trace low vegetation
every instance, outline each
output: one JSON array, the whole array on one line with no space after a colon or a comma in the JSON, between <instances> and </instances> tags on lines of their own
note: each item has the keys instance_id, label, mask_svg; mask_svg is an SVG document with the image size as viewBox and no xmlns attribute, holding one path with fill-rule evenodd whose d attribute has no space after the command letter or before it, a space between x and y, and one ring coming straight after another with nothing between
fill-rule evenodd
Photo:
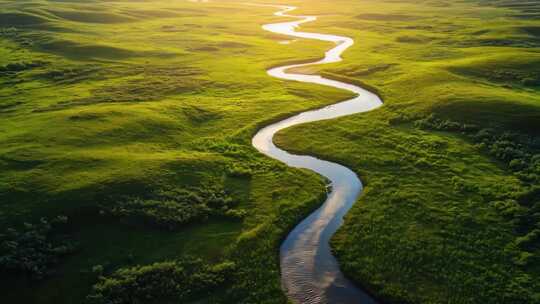
<instances>
[{"instance_id":1,"label":"low vegetation","mask_svg":"<svg viewBox=\"0 0 540 304\"><path fill-rule=\"evenodd\" d=\"M192 223L202 223L208 220L210 216L235 217L241 219L241 215L245 213L240 210L234 210L235 203L232 197L228 195L221 189L213 189L211 184L191 191L182 190L178 191L162 191L146 199L138 197L128 197L120 200L111 205L106 205L102 206L102 214L106 214L127 220L134 224L144 224L172 230L174 230L184 225Z\"/></svg>"},{"instance_id":2,"label":"low vegetation","mask_svg":"<svg viewBox=\"0 0 540 304\"><path fill-rule=\"evenodd\" d=\"M321 204L325 196L324 180L313 173L294 169L262 156L251 147L251 135L271 121L350 97L349 93L323 87L270 78L265 69L286 62L320 58L328 43L300 39L281 44L290 38L264 32L260 25L284 19L273 16L274 8L242 5L232 1L106 1L0 0L0 270L2 301L12 303L164 303L175 302L218 303L287 303L280 284L278 248L292 227ZM352 36L357 43L344 54L344 62L302 70L362 85L380 94L386 104L378 111L297 127L280 134L276 142L290 150L310 153L351 166L365 181L365 190L333 241L333 247L345 273L382 299L416 303L539 303L538 134L540 119L538 75L538 24L534 1L521 4L507 1L298 1L299 13L319 15L319 21L303 25L304 30Z\"/></svg>"},{"instance_id":3,"label":"low vegetation","mask_svg":"<svg viewBox=\"0 0 540 304\"><path fill-rule=\"evenodd\" d=\"M88 303L103 304L124 304L145 302L146 303L173 303L193 301L210 296L216 288L225 288L234 270L234 263L223 263L211 266L205 264L200 259L192 258L185 258L184 260L156 263L145 266L140 266L119 270L107 277L101 277L88 297Z\"/></svg>"},{"instance_id":4,"label":"low vegetation","mask_svg":"<svg viewBox=\"0 0 540 304\"><path fill-rule=\"evenodd\" d=\"M137 289L127 281L135 277L145 280L177 271L194 256L202 260L192 270L193 277L174 276L175 289L162 296L195 298L199 296L237 303L258 301L262 298L281 303L286 301L279 284L278 248L280 241L294 225L320 204L325 194L323 180L313 173L291 169L259 154L250 144L251 136L262 124L304 109L318 107L346 97L347 93L304 84L284 83L267 76L264 69L283 61L318 57L327 44L314 41L299 41L290 47L279 44L277 38L260 29L261 24L271 22L274 9L221 2L198 3L186 1L91 2L31 0L27 1L0 1L0 190L0 230L15 227L17 231L6 235L6 252L2 251L3 263L1 294L5 302L44 303L82 303L86 301L124 301ZM41 218L53 218L64 214L70 219L61 234L26 232L22 222L39 223ZM157 289L136 295L142 300L151 293L157 303L165 303L159 296L163 290ZM219 265L233 265L235 273L217 271ZM26 233L33 237L14 248L13 239L27 238ZM223 294L222 278L227 278L231 291ZM193 293L184 293L183 284L193 284ZM62 234L68 235L75 247L67 246Z\"/></svg>"},{"instance_id":5,"label":"low vegetation","mask_svg":"<svg viewBox=\"0 0 540 304\"><path fill-rule=\"evenodd\" d=\"M61 260L65 256L74 253L76 246L72 241L63 236L59 236L62 229L62 225L67 225L67 218L59 216L50 221L44 218L35 224L26 223L20 228L7 228L5 232L0 235L0 269L5 273L23 274L32 280L37 280L45 277L50 274L51 268Z\"/></svg>"},{"instance_id":6,"label":"low vegetation","mask_svg":"<svg viewBox=\"0 0 540 304\"><path fill-rule=\"evenodd\" d=\"M363 194L347 216L344 225L331 242L344 273L379 297L392 303L539 303L540 243L538 237L539 207L538 176L540 105L537 82L538 48L536 36L521 29L537 26L537 20L522 17L509 1L456 3L442 1L413 4L363 1L362 12L355 21L339 21L331 17L310 25L310 29L339 32L356 38L358 42L339 65L318 68L324 73L336 74L380 94L386 104L376 111L339 119L295 127L278 134L277 142L281 147L300 153L308 151L324 159L330 159L353 168L362 178L365 188ZM324 6L326 13L346 16L349 12L336 6ZM304 9L301 13L315 13L318 9ZM313 73L318 70L311 68L305 72ZM527 3L534 8L538 3Z\"/></svg>"}]
</instances>

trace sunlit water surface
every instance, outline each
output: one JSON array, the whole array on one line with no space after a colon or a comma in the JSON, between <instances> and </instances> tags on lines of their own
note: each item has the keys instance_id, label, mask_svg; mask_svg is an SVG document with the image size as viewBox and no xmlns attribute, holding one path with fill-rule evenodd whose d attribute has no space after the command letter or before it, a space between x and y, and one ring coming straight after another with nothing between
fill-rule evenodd
<instances>
[{"instance_id":1,"label":"sunlit water surface","mask_svg":"<svg viewBox=\"0 0 540 304\"><path fill-rule=\"evenodd\" d=\"M252 139L253 146L266 155L283 162L292 167L305 168L323 175L331 181L331 191L323 205L298 225L288 236L282 245L280 251L282 283L290 299L297 303L330 303L334 304L351 303L376 303L370 296L350 282L341 272L335 258L331 253L329 240L341 224L343 217L356 200L362 189L361 181L353 171L341 165L308 156L291 154L274 146L273 135L283 129L303 123L329 119L372 110L382 105L380 98L376 95L357 86L324 78L318 75L308 75L287 73L288 69L305 66L342 61L341 54L355 42L350 38L332 35L300 32L296 31L300 24L317 20L316 16L297 16L287 15L296 7L284 6L274 6L282 9L274 15L297 19L295 21L264 25L263 29L272 32L300 38L314 39L332 42L337 45L326 53L324 59L316 62L278 67L268 70L269 75L282 79L313 83L344 89L356 93L358 97L316 110L307 111L263 128Z\"/></svg>"}]
</instances>

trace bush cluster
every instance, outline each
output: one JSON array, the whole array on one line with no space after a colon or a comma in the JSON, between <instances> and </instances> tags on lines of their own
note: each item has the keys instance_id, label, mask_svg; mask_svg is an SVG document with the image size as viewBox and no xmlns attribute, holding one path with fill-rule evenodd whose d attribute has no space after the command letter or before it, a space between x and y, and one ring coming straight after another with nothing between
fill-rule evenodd
<instances>
[{"instance_id":1,"label":"bush cluster","mask_svg":"<svg viewBox=\"0 0 540 304\"><path fill-rule=\"evenodd\" d=\"M0 28L0 36L5 37L14 37L18 36L19 32L17 28L13 27L2 27L4 28Z\"/></svg>"},{"instance_id":2,"label":"bush cluster","mask_svg":"<svg viewBox=\"0 0 540 304\"><path fill-rule=\"evenodd\" d=\"M104 213L138 223L143 223L170 230L174 230L182 226L195 222L205 221L211 216L224 216L237 219L243 217L244 213L240 211L231 209L237 204L234 199L222 189L214 187L205 187L188 190L168 191L162 191L146 198L136 197L129 197L112 205L107 205L103 206Z\"/></svg>"},{"instance_id":3,"label":"bush cluster","mask_svg":"<svg viewBox=\"0 0 540 304\"><path fill-rule=\"evenodd\" d=\"M21 275L25 275L31 279L41 279L50 273L52 266L58 263L61 258L75 251L75 245L65 237L60 234L63 225L67 224L67 217L60 216L50 220L43 218L38 222L33 224L29 223L25 223L21 229L9 228L2 234L0 234L0 270L3 272L10 272Z\"/></svg>"},{"instance_id":4,"label":"bush cluster","mask_svg":"<svg viewBox=\"0 0 540 304\"><path fill-rule=\"evenodd\" d=\"M100 277L99 282L95 284L91 293L87 298L88 302L92 304L121 304L144 303L182 303L210 296L215 289L225 287L235 267L233 262L226 262L215 265L204 264L200 259L185 258L181 260L156 263L149 265L121 269L108 276Z\"/></svg>"},{"instance_id":5,"label":"bush cluster","mask_svg":"<svg viewBox=\"0 0 540 304\"><path fill-rule=\"evenodd\" d=\"M478 130L477 126L469 124L464 124L448 120L440 119L431 113L430 115L422 119L417 120L413 123L416 127L424 129L430 129L448 131L468 132L472 132Z\"/></svg>"},{"instance_id":6,"label":"bush cluster","mask_svg":"<svg viewBox=\"0 0 540 304\"><path fill-rule=\"evenodd\" d=\"M537 73L530 72L524 71L512 70L500 69L496 69L491 71L488 77L490 81L501 82L509 82L513 81L518 82L526 86L536 86L540 85L540 79Z\"/></svg>"},{"instance_id":7,"label":"bush cluster","mask_svg":"<svg viewBox=\"0 0 540 304\"><path fill-rule=\"evenodd\" d=\"M27 70L38 67L44 66L46 63L42 61L33 61L31 62L17 62L6 64L7 65L0 66L0 73L15 72L19 72Z\"/></svg>"},{"instance_id":8,"label":"bush cluster","mask_svg":"<svg viewBox=\"0 0 540 304\"><path fill-rule=\"evenodd\" d=\"M523 236L517 238L514 242L518 249L522 251L522 257L515 261L519 264L535 263L540 261L532 261L536 257L528 251L540 250L540 152L540 139L530 135L487 128L479 129L474 126L437 118L432 114L426 118L416 121L415 125L422 128L449 131L460 131L475 142L479 148L492 157L500 161L524 183L523 189L516 193L507 193L508 199L494 201L493 204L499 212L515 225L518 233Z\"/></svg>"}]
</instances>

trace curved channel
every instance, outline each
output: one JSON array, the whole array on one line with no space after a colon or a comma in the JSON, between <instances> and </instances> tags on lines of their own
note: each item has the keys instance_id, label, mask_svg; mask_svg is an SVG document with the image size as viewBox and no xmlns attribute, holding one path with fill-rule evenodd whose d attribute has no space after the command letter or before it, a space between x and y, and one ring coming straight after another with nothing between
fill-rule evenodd
<instances>
[{"instance_id":1,"label":"curved channel","mask_svg":"<svg viewBox=\"0 0 540 304\"><path fill-rule=\"evenodd\" d=\"M267 71L269 75L282 79L325 85L354 92L357 97L319 109L307 111L262 128L252 139L253 146L265 155L283 162L292 167L309 169L327 178L331 183L331 189L324 204L300 223L287 237L280 249L280 261L282 284L289 298L296 303L330 303L335 304L376 303L368 294L354 285L343 275L335 258L332 254L329 243L331 237L342 223L343 217L354 203L362 190L362 183L353 171L342 165L304 155L294 155L275 146L273 142L274 135L279 131L295 125L334 118L372 110L381 106L382 102L378 96L358 86L324 78L319 75L309 75L286 72L291 68L330 63L341 61L341 54L355 43L351 38L325 34L300 32L296 30L301 24L317 20L316 16L297 16L286 14L297 8L292 6L272 6L281 9L274 15L297 19L294 21L263 25L263 29L275 33L301 38L314 39L332 42L337 45L325 53L324 59L315 62L277 67Z\"/></svg>"}]
</instances>

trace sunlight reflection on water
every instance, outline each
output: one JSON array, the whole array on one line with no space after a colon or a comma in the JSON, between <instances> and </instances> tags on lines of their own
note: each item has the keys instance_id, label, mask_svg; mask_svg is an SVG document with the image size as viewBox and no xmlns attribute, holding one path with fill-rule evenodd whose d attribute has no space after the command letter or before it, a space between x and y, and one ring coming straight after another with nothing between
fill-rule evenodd
<instances>
[{"instance_id":1,"label":"sunlight reflection on water","mask_svg":"<svg viewBox=\"0 0 540 304\"><path fill-rule=\"evenodd\" d=\"M296 8L287 6L273 6L282 9L274 15L299 19L295 21L263 25L263 29L272 32L302 38L322 40L337 43L335 47L325 53L325 58L313 63L289 65L268 70L268 74L276 78L319 84L343 89L356 93L357 97L324 108L304 112L261 129L252 140L253 146L266 155L283 162L292 167L309 169L323 175L331 181L332 189L323 205L299 224L287 237L280 249L282 284L291 300L298 303L330 303L334 304L357 303L376 303L370 296L355 286L342 274L329 246L329 240L341 224L343 217L356 200L362 189L362 185L356 174L345 166L308 156L294 155L276 147L273 142L273 136L279 131L288 127L304 123L329 119L372 110L381 106L382 102L378 96L357 86L324 78L318 75L308 75L287 73L287 69L317 64L323 64L341 61L341 54L355 42L350 38L324 34L297 32L298 25L316 20L316 16L291 16L286 13Z\"/></svg>"}]
</instances>

